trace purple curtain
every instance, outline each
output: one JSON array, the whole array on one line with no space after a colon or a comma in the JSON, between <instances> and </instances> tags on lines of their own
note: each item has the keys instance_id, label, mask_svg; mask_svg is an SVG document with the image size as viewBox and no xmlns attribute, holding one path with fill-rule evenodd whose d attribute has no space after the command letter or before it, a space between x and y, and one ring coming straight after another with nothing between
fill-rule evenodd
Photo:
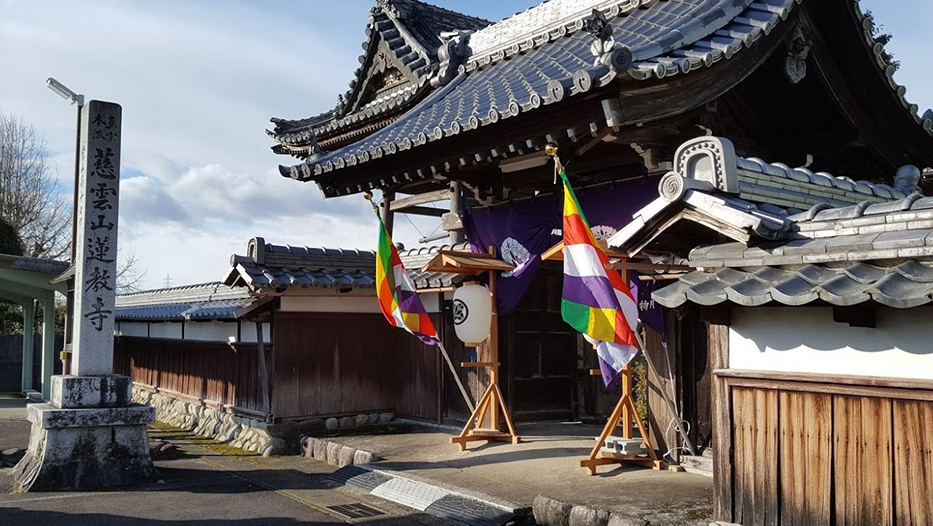
<instances>
[{"instance_id":1,"label":"purple curtain","mask_svg":"<svg viewBox=\"0 0 933 526\"><path fill-rule=\"evenodd\" d=\"M554 194L492 210L465 211L462 218L466 236L474 252L488 252L489 246L495 246L500 258L516 266L516 271L502 273L498 282L497 306L499 314L506 314L515 308L532 282L541 262L540 254L561 240L563 194ZM576 195L594 233L598 239L606 239L630 222L634 213L658 197L657 178L646 178L621 184L581 190Z\"/></svg>"},{"instance_id":2,"label":"purple curtain","mask_svg":"<svg viewBox=\"0 0 933 526\"><path fill-rule=\"evenodd\" d=\"M494 246L500 259L516 266L516 271L501 273L497 280L497 312L504 315L515 308L532 282L541 262L540 255L561 239L551 233L560 226L561 212L555 195L533 200L493 210L475 212L466 210L462 218L466 236L474 252L488 253L489 247Z\"/></svg>"},{"instance_id":3,"label":"purple curtain","mask_svg":"<svg viewBox=\"0 0 933 526\"><path fill-rule=\"evenodd\" d=\"M662 341L666 341L666 337L664 315L661 305L656 303L652 298L652 293L657 290L662 286L661 282L655 280L647 281L642 281L636 278L630 280L630 287L637 302L639 317L643 325L660 333Z\"/></svg>"}]
</instances>

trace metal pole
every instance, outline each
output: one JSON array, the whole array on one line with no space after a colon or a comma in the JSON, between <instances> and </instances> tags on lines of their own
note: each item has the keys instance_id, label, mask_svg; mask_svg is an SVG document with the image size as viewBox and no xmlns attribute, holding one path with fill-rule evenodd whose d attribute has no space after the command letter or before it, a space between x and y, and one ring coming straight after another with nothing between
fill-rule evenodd
<instances>
[{"instance_id":1,"label":"metal pole","mask_svg":"<svg viewBox=\"0 0 933 526\"><path fill-rule=\"evenodd\" d=\"M458 387L471 414L475 411L475 408L471 401L465 388L456 370L442 341L438 340L437 345L441 352Z\"/></svg>"},{"instance_id":2,"label":"metal pole","mask_svg":"<svg viewBox=\"0 0 933 526\"><path fill-rule=\"evenodd\" d=\"M648 367L650 371L656 378L660 378L656 369L646 349L641 333L641 323L634 332L638 344L641 349ZM696 455L696 451L688 435L684 429L683 425L678 424L676 427L682 437L685 447L692 455ZM680 416L673 402L668 395L665 389L658 389L669 410L676 418L680 419Z\"/></svg>"},{"instance_id":3,"label":"metal pole","mask_svg":"<svg viewBox=\"0 0 933 526\"><path fill-rule=\"evenodd\" d=\"M80 162L81 128L83 103L79 101L77 105L76 134L73 197L71 243L70 252L70 263L74 265L76 253L77 211ZM67 293L66 310L64 324L64 347L61 357L63 364L63 375L69 375L71 367L72 329L71 325L74 313L74 284L67 284ZM73 282L73 279L68 281Z\"/></svg>"}]
</instances>

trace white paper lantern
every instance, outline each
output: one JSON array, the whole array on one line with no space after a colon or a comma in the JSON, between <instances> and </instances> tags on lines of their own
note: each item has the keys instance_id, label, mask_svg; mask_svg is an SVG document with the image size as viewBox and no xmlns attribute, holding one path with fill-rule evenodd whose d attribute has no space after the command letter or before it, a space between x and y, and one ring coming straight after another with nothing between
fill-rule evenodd
<instances>
[{"instance_id":1,"label":"white paper lantern","mask_svg":"<svg viewBox=\"0 0 933 526\"><path fill-rule=\"evenodd\" d=\"M475 283L470 283L459 288L455 291L453 299L453 318L457 337L469 346L476 346L488 338L490 333L492 309L492 298L486 287Z\"/></svg>"}]
</instances>

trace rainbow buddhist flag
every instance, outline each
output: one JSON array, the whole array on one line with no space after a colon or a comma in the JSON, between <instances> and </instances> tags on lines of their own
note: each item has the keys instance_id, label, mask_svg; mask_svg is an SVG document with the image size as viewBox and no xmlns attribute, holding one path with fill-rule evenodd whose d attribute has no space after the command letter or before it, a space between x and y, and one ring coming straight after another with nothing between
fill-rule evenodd
<instances>
[{"instance_id":1,"label":"rainbow buddhist flag","mask_svg":"<svg viewBox=\"0 0 933 526\"><path fill-rule=\"evenodd\" d=\"M564 270L563 293L561 309L564 321L586 336L596 348L605 384L610 387L618 377L620 372L637 353L638 345L634 332L637 328L638 318L637 304L629 288L619 273L613 270L604 251L596 242L565 172L560 173L564 187L563 233L564 253Z\"/></svg>"},{"instance_id":2,"label":"rainbow buddhist flag","mask_svg":"<svg viewBox=\"0 0 933 526\"><path fill-rule=\"evenodd\" d=\"M436 331L422 303L414 285L401 262L398 252L387 232L377 211L376 215L379 222L379 236L376 260L376 284L377 298L382 312L390 324L406 330L427 344L434 345L438 340Z\"/></svg>"}]
</instances>

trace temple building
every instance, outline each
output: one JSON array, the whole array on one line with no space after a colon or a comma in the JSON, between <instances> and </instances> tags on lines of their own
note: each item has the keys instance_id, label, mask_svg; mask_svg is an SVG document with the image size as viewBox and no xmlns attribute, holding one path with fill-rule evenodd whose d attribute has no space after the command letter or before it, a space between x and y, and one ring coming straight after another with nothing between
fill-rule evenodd
<instances>
[{"instance_id":1,"label":"temple building","mask_svg":"<svg viewBox=\"0 0 933 526\"><path fill-rule=\"evenodd\" d=\"M380 0L370 12L360 69L335 107L317 116L298 120L273 119L273 150L297 159L280 168L283 177L316 184L327 199L380 190L386 227L396 213L438 216L452 243L467 241L478 252L493 248L501 259L525 271L501 277L498 298L502 386L517 421L606 415L607 405L598 380L589 376L593 351L560 319L561 265L540 259L560 238L560 190L546 146L556 147L596 235L627 256L639 294L648 331L647 353L665 367L650 379L648 421L653 444L664 452L686 447L668 424L689 422L693 457L707 451L717 462L716 518L754 524L775 523L780 513L808 513L802 523L829 524L832 517L887 524L848 513L876 505L892 515L918 495L888 488L829 493L843 487L844 473L820 468L812 478L835 513L800 508L776 480L758 478L752 461L763 452L775 461L770 477L789 472L777 434L803 433L786 414L821 411L819 404L838 404L811 429L858 424L861 410L866 421L901 422L911 430L928 410L932 383L915 372L927 355L908 357L882 369L858 349L842 349L854 326L899 331L893 308L921 312L929 300L924 190L933 161L933 112L910 103L857 0L550 0L495 24L412 0ZM836 330L832 350L857 361L838 367L781 363L818 354L814 342L776 342L767 318L777 312L792 324L813 301L821 312L803 335ZM835 464L863 472L881 469L907 480L933 477L929 453L913 462L891 457L891 446L914 444L893 436L857 463L837 454ZM453 389L446 389L440 412L454 421L469 414ZM756 355L751 344L794 348L793 353ZM656 401L658 391L674 391L677 415ZM481 371L463 368L461 375L470 385L483 383ZM815 448L859 439L838 434ZM793 380L799 388L786 394L775 386ZM750 414L768 415L767 426L755 424ZM865 302L880 302L878 309L850 308ZM447 210L423 205L437 201L450 202ZM834 392L828 400L799 394ZM472 352L461 347L450 349L460 359ZM449 312L448 297L440 298L439 312ZM754 499L768 487L767 505Z\"/></svg>"}]
</instances>

